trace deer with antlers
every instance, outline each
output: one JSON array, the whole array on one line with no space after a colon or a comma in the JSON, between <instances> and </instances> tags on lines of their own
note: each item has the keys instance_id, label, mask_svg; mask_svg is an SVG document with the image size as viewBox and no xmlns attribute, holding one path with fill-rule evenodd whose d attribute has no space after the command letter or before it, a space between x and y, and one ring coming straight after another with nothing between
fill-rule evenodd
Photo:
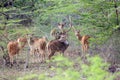
<instances>
[{"instance_id":1,"label":"deer with antlers","mask_svg":"<svg viewBox=\"0 0 120 80\"><path fill-rule=\"evenodd\" d=\"M26 38L24 37L20 37L22 38L18 38L17 41L10 41L7 45L8 52L10 59L10 63L12 67L13 65L13 57L18 54L19 54L20 50L23 49L23 48L27 42Z\"/></svg>"},{"instance_id":2,"label":"deer with antlers","mask_svg":"<svg viewBox=\"0 0 120 80\"><path fill-rule=\"evenodd\" d=\"M41 56L41 61L42 63L45 59L45 54L46 50L45 50L47 42L47 41L46 37L38 38L34 38L33 35L27 35L27 38L28 44L30 48L30 54L34 55L33 56L37 54L38 56L39 61L40 61L39 57Z\"/></svg>"},{"instance_id":3,"label":"deer with antlers","mask_svg":"<svg viewBox=\"0 0 120 80\"><path fill-rule=\"evenodd\" d=\"M59 39L60 38L60 34L65 32L64 27L66 23L58 23L58 28L59 29L55 28L51 30L50 35L54 37L55 39Z\"/></svg>"},{"instance_id":4,"label":"deer with antlers","mask_svg":"<svg viewBox=\"0 0 120 80\"><path fill-rule=\"evenodd\" d=\"M48 56L49 61L51 58L55 53L55 52L59 52L64 54L65 50L68 48L69 44L67 38L67 33L70 31L71 27L67 30L65 30L67 31L63 30L64 26L63 24L59 24L58 27L61 31L58 36L60 36L56 39L52 40L48 42L47 46Z\"/></svg>"}]
</instances>

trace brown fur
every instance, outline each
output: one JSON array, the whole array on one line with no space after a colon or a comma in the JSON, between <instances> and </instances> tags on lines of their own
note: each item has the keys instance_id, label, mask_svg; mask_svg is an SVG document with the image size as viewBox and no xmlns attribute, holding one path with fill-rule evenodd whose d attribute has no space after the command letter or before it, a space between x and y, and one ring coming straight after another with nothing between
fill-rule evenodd
<instances>
[{"instance_id":1,"label":"brown fur","mask_svg":"<svg viewBox=\"0 0 120 80\"><path fill-rule=\"evenodd\" d=\"M10 41L7 46L8 52L10 58L10 62L12 66L13 64L13 59L14 55L19 54L20 50L24 47L27 41L26 42L26 38L18 38L18 40L16 41Z\"/></svg>"},{"instance_id":2,"label":"brown fur","mask_svg":"<svg viewBox=\"0 0 120 80\"><path fill-rule=\"evenodd\" d=\"M61 30L63 32L64 27L66 23L58 23L58 27L60 31Z\"/></svg>"},{"instance_id":3,"label":"brown fur","mask_svg":"<svg viewBox=\"0 0 120 80\"><path fill-rule=\"evenodd\" d=\"M35 54L41 55L42 63L45 58L45 49L47 41L45 37L38 39L32 37L34 36L28 35L28 42L30 49L30 54L36 55Z\"/></svg>"},{"instance_id":4,"label":"brown fur","mask_svg":"<svg viewBox=\"0 0 120 80\"><path fill-rule=\"evenodd\" d=\"M55 35L55 40L53 40L49 42L48 43L47 45L48 55L49 60L55 53L56 52L60 52L64 54L65 50L68 48L69 44L67 40L67 38L68 34L67 34L71 29L72 26L69 26L71 27L67 30L64 30L64 27L66 23L59 23L58 25L58 29L60 30L57 30L59 31L53 30L53 34L54 32L55 34L56 35L55 31L59 33L58 34L56 37ZM53 36L52 32L51 33Z\"/></svg>"},{"instance_id":5,"label":"brown fur","mask_svg":"<svg viewBox=\"0 0 120 80\"><path fill-rule=\"evenodd\" d=\"M51 30L50 35L54 37L54 39L59 39L59 35L60 31L59 33L58 29L55 28Z\"/></svg>"},{"instance_id":6,"label":"brown fur","mask_svg":"<svg viewBox=\"0 0 120 80\"><path fill-rule=\"evenodd\" d=\"M87 35L82 36L80 35L80 31L75 31L75 34L78 39L81 43L82 44L82 48L83 52L89 51L88 50L89 48L89 44L88 39L91 37Z\"/></svg>"},{"instance_id":7,"label":"brown fur","mask_svg":"<svg viewBox=\"0 0 120 80\"><path fill-rule=\"evenodd\" d=\"M27 41L26 37L21 37L17 39L17 41L19 44L21 49L24 47L27 42Z\"/></svg>"},{"instance_id":8,"label":"brown fur","mask_svg":"<svg viewBox=\"0 0 120 80\"><path fill-rule=\"evenodd\" d=\"M54 52L60 52L64 54L65 50L67 49L69 45L66 39L66 35L64 35L60 37L61 38L57 40L53 40L49 42L48 42L47 47L48 53L48 57L50 61L51 57L56 53ZM67 42L67 43L66 44L66 42Z\"/></svg>"},{"instance_id":9,"label":"brown fur","mask_svg":"<svg viewBox=\"0 0 120 80\"><path fill-rule=\"evenodd\" d=\"M66 30L65 32L64 27L66 23L58 23L58 28L55 28L51 30L50 35L54 37L56 40L60 38L60 36L62 33L66 33Z\"/></svg>"}]
</instances>

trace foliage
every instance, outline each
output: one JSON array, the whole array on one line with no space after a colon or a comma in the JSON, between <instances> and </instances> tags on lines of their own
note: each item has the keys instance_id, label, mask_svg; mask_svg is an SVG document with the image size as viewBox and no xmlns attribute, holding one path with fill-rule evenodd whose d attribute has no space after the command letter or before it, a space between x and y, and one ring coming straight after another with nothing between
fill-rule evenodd
<instances>
[{"instance_id":1,"label":"foliage","mask_svg":"<svg viewBox=\"0 0 120 80\"><path fill-rule=\"evenodd\" d=\"M98 0L97 1L91 0L72 0L64 0L66 1L60 0L55 0L49 1L51 0L46 0L46 1L42 3L38 0L38 3L34 4L39 6L35 6L35 7L40 14L36 14L37 18L35 18L36 26L37 27L42 28L44 28L37 25L44 25L48 26L49 29L51 27L49 26L55 27L58 25L55 23L64 22L65 22L69 24L68 16L71 16L72 18L72 22L74 26L76 26L77 29L80 29L83 35L87 34L92 36L90 42L94 44L104 44L105 41L108 40L114 30L119 28L119 24L117 27L116 24L116 15L114 5L115 4L114 1L110 1ZM119 6L120 4L120 2L117 2L117 6ZM35 11L36 13L36 10Z\"/></svg>"},{"instance_id":2,"label":"foliage","mask_svg":"<svg viewBox=\"0 0 120 80\"><path fill-rule=\"evenodd\" d=\"M8 30L11 29L11 25L13 30L13 28L16 26L33 26L37 28L36 29L35 31L33 30L35 34L41 34L40 32L42 31L42 35L47 35L49 38L49 33L52 28L57 26L57 23L61 22L65 22L69 25L69 21L68 16L71 16L73 25L77 27L76 28L81 30L82 34L88 34L92 36L92 38L90 41L94 44L100 44L107 40L115 29L119 29L119 25L116 25L116 16L115 9L117 9L113 6L115 5L114 1L94 0L72 0L32 0L14 0L13 2L13 6L7 7L2 7L0 8L0 12L2 12L8 15L10 19L6 20L5 15L1 15L2 22L0 24L0 28L4 26L4 25L8 27L7 31ZM32 19L32 22L25 23L25 25L24 24L24 23L21 25L21 22L24 22L25 19L29 20L28 21ZM119 8L120 2L117 2L118 10ZM5 4L8 0L3 0ZM28 23L32 23L32 25L26 25L26 24L30 24ZM2 29L3 33L6 33L3 31ZM6 24L6 25L4 24L5 22Z\"/></svg>"},{"instance_id":3,"label":"foliage","mask_svg":"<svg viewBox=\"0 0 120 80\"><path fill-rule=\"evenodd\" d=\"M18 37L26 35L28 33L34 33L37 37L45 36L50 40L51 40L50 31L51 30L55 27L57 27L58 22L66 22L66 26L64 27L68 28L70 22L68 18L70 16L72 19L72 23L73 25L76 29L81 31L81 35L89 35L91 36L90 43L90 48L97 44L98 45L105 44L107 40L111 39L111 35L113 35L113 32L120 29L120 24L117 23L117 18L120 19L120 16L117 17L116 13L117 12L115 11L120 9L120 1L116 0L117 1L115 4L114 0L1 0L0 3L0 46L2 46L6 47L7 43L11 40L16 40ZM24 80L29 80L34 78L35 79L46 80L51 79L51 80L55 79L62 80L62 79L66 80L70 79L71 80L75 80L79 79L80 80L84 80L81 78L85 78L87 80L92 80L96 78L95 80L112 80L113 76L103 69L107 67L109 65L104 64L102 60L97 56L88 59L91 63L88 65L80 63L83 61L80 61L79 68L83 69L79 71L75 70L73 66L75 63L63 57L59 56L52 61L56 63L57 68L53 66L51 71L55 72L54 77L47 73L39 75L35 74L31 74L32 76L29 75L25 77L17 79ZM75 37L75 36L73 31L72 29L69 33L69 40L74 42L76 44L80 42ZM3 5L9 1L13 1L13 5L11 6L5 6ZM116 49L119 49L119 44L112 46ZM117 35L112 39L117 39L117 41L119 40ZM112 77L107 77L110 75ZM117 56L120 54L116 55Z\"/></svg>"},{"instance_id":4,"label":"foliage","mask_svg":"<svg viewBox=\"0 0 120 80\"><path fill-rule=\"evenodd\" d=\"M82 79L89 80L113 80L117 74L111 74L107 71L108 65L109 64L104 63L102 59L98 56L93 56L95 57L88 58L89 64L82 64L82 61L77 62L79 63L78 68L81 70L76 70L74 67L75 63L72 61L66 58L61 56L62 55L59 55L55 57L54 58L52 61L52 62L56 63L56 67L55 65L50 68L51 72L48 72L48 71L43 74L33 74L22 77L17 79L18 80L34 80L32 79L41 80L49 80L47 79L52 80L84 80Z\"/></svg>"},{"instance_id":5,"label":"foliage","mask_svg":"<svg viewBox=\"0 0 120 80\"><path fill-rule=\"evenodd\" d=\"M86 80L113 80L113 77L115 76L107 77L105 76L110 76L110 72L109 74L107 71L106 72L108 65L104 63L100 57L96 56L93 58L91 58L87 59L91 62L90 63L89 65L82 65L82 71L83 75L81 75L86 77Z\"/></svg>"}]
</instances>

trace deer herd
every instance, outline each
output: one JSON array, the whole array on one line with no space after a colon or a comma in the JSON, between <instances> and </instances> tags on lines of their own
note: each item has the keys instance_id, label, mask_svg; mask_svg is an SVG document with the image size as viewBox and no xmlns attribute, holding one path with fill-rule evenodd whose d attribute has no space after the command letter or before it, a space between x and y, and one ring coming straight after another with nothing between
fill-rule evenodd
<instances>
[{"instance_id":1,"label":"deer herd","mask_svg":"<svg viewBox=\"0 0 120 80\"><path fill-rule=\"evenodd\" d=\"M13 66L14 56L19 54L25 46L27 43L28 47L29 45L30 51L29 53L34 56L36 55L38 56L38 60L41 62L45 62L45 61L47 57L49 61L55 53L58 52L64 55L65 50L69 47L68 37L68 33L72 28L73 30L75 34L75 35L79 41L80 41L83 53L82 57L83 56L85 56L84 54L88 51L89 47L89 44L88 39L91 37L87 35L81 36L80 34L80 30L76 30L74 26L73 27L71 23L70 26L68 30L66 30L64 29L65 23L59 23L58 26L58 30L56 29L51 30L51 33L50 33L54 38L53 40L49 41L48 42L47 38L43 36L44 37L39 38L35 38L33 34L28 34L23 37L21 37L14 41L11 41L7 44L8 54L10 61L10 65Z\"/></svg>"}]
</instances>

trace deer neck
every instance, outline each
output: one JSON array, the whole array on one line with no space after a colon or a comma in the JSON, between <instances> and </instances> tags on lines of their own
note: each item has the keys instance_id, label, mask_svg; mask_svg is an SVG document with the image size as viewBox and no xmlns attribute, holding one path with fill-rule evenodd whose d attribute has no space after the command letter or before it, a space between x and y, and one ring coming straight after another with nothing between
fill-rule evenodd
<instances>
[{"instance_id":1,"label":"deer neck","mask_svg":"<svg viewBox=\"0 0 120 80\"><path fill-rule=\"evenodd\" d=\"M33 40L29 39L28 41L28 45L31 46L33 44Z\"/></svg>"},{"instance_id":2,"label":"deer neck","mask_svg":"<svg viewBox=\"0 0 120 80\"><path fill-rule=\"evenodd\" d=\"M26 42L22 42L18 40L17 43L18 41L18 47L21 49L25 46Z\"/></svg>"},{"instance_id":3,"label":"deer neck","mask_svg":"<svg viewBox=\"0 0 120 80\"><path fill-rule=\"evenodd\" d=\"M68 40L66 38L65 40L63 39L64 40L58 39L58 41L62 42L67 45L69 44Z\"/></svg>"}]
</instances>

